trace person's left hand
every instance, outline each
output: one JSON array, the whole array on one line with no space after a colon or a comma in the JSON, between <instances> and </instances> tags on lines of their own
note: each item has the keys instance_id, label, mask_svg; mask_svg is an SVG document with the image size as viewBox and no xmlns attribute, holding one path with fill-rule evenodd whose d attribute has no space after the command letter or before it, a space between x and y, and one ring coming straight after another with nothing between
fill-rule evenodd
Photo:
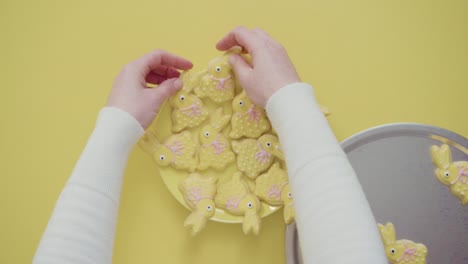
<instances>
[{"instance_id":1,"label":"person's left hand","mask_svg":"<svg viewBox=\"0 0 468 264\"><path fill-rule=\"evenodd\" d=\"M145 130L151 124L163 102L170 96L183 86L182 81L178 78L180 74L178 70L190 70L193 66L191 62L183 58L159 49L149 53L126 65L121 71L115 80L106 106L119 108L131 114L142 126ZM148 88L147 83L159 85L154 88Z\"/></svg>"}]
</instances>

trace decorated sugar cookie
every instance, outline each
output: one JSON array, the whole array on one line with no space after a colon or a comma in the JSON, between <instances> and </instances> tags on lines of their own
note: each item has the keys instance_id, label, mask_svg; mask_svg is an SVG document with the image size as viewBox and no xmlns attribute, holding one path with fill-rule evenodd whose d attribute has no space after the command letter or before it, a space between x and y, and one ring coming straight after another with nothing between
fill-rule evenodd
<instances>
[{"instance_id":1,"label":"decorated sugar cookie","mask_svg":"<svg viewBox=\"0 0 468 264\"><path fill-rule=\"evenodd\" d=\"M171 166L176 169L185 170L192 172L197 168L197 160L196 151L198 147L197 143L193 141L190 132L186 131L171 136L162 144L157 140L155 136L151 131L147 131L139 143L144 150L151 155L157 164L161 166Z\"/></svg>"},{"instance_id":2,"label":"decorated sugar cookie","mask_svg":"<svg viewBox=\"0 0 468 264\"><path fill-rule=\"evenodd\" d=\"M192 173L184 180L180 182L179 189L182 193L184 198L188 205L192 209L192 213L187 218L184 223L184 226L191 228L192 235L195 235L205 228L207 222L215 213L215 208L214 197L216 193L216 185L217 179L214 177L209 177L201 175L197 173Z\"/></svg>"},{"instance_id":3,"label":"decorated sugar cookie","mask_svg":"<svg viewBox=\"0 0 468 264\"><path fill-rule=\"evenodd\" d=\"M428 251L424 244L416 243L410 240L396 240L396 235L394 227L392 223L387 223L386 225L378 224L379 231L384 244L385 249L388 260L393 264L426 264L426 258Z\"/></svg>"},{"instance_id":4,"label":"decorated sugar cookie","mask_svg":"<svg viewBox=\"0 0 468 264\"><path fill-rule=\"evenodd\" d=\"M245 139L241 141L232 141L232 147L237 156L237 165L238 169L246 174L249 178L254 179L261 173L270 167L273 162L275 156L280 159L284 160L283 154L280 149L278 138L269 134L261 136L258 140L252 139Z\"/></svg>"},{"instance_id":5,"label":"decorated sugar cookie","mask_svg":"<svg viewBox=\"0 0 468 264\"><path fill-rule=\"evenodd\" d=\"M244 136L250 138L257 138L261 135L266 132L270 129L271 125L266 115L265 110L258 106L254 105L243 90L240 94L235 97L232 103L232 107L234 112L231 122L231 130L229 134L230 138L236 139L240 138Z\"/></svg>"},{"instance_id":6,"label":"decorated sugar cookie","mask_svg":"<svg viewBox=\"0 0 468 264\"><path fill-rule=\"evenodd\" d=\"M242 177L242 173L238 172L233 175L231 180L223 184L219 184L215 200L216 206L224 209L230 213L237 215L244 215L243 226L244 235L245 234L253 233L257 235L259 232L261 223L260 210L260 202L256 196L252 193L251 193L248 185Z\"/></svg>"},{"instance_id":7,"label":"decorated sugar cookie","mask_svg":"<svg viewBox=\"0 0 468 264\"><path fill-rule=\"evenodd\" d=\"M232 100L235 94L235 82L232 67L228 60L231 54L240 54L242 50L240 47L235 47L226 52L220 57L213 60L209 63L208 70L200 73L201 80L194 90L195 94L201 98L207 97L216 103L220 103Z\"/></svg>"},{"instance_id":8,"label":"decorated sugar cookie","mask_svg":"<svg viewBox=\"0 0 468 264\"><path fill-rule=\"evenodd\" d=\"M221 133L221 131L229 122L231 116L224 114L223 109L219 108L211 117L210 124L204 126L200 131L199 137L201 144L199 154L199 163L198 170L204 170L208 168L221 169L225 168L227 164L232 163L235 159L235 155L232 151L229 141L226 136Z\"/></svg>"},{"instance_id":9,"label":"decorated sugar cookie","mask_svg":"<svg viewBox=\"0 0 468 264\"><path fill-rule=\"evenodd\" d=\"M449 187L450 190L453 195L458 198L463 205L468 205L468 161L452 161L452 156L451 151L449 145L444 144L440 147L433 145L431 148L431 153L432 161L436 168L434 172L438 180L443 184Z\"/></svg>"},{"instance_id":10,"label":"decorated sugar cookie","mask_svg":"<svg viewBox=\"0 0 468 264\"><path fill-rule=\"evenodd\" d=\"M181 78L183 81L183 88L172 96L169 101L173 109L172 117L173 123L172 128L173 132L179 132L186 128L190 128L195 127L201 124L208 116L208 109L204 106L202 101L197 97L191 93L193 88L196 83L196 78L188 72L183 72Z\"/></svg>"},{"instance_id":11,"label":"decorated sugar cookie","mask_svg":"<svg viewBox=\"0 0 468 264\"><path fill-rule=\"evenodd\" d=\"M277 206L280 205L284 205L284 220L286 224L290 224L294 220L295 216L295 212L294 212L292 196L289 184L289 180L286 171L280 168L280 164L276 161L271 167L268 172L263 174L256 178L256 182L255 193L259 199L264 201L271 205Z\"/></svg>"}]
</instances>

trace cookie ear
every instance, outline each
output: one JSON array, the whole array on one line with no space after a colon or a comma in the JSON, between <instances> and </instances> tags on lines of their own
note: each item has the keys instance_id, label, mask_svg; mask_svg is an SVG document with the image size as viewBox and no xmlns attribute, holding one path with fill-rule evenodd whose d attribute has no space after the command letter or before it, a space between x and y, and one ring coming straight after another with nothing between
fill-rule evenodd
<instances>
[{"instance_id":1,"label":"cookie ear","mask_svg":"<svg viewBox=\"0 0 468 264\"><path fill-rule=\"evenodd\" d=\"M280 169L280 165L279 162L275 162L271 167L270 170L275 170Z\"/></svg>"},{"instance_id":2,"label":"cookie ear","mask_svg":"<svg viewBox=\"0 0 468 264\"><path fill-rule=\"evenodd\" d=\"M239 180L240 181L242 179L243 173L238 171L237 173L236 171L233 175L233 179Z\"/></svg>"},{"instance_id":3,"label":"cookie ear","mask_svg":"<svg viewBox=\"0 0 468 264\"><path fill-rule=\"evenodd\" d=\"M231 146L234 152L238 153L240 151L239 146L239 142L235 141L231 141Z\"/></svg>"},{"instance_id":4,"label":"cookie ear","mask_svg":"<svg viewBox=\"0 0 468 264\"><path fill-rule=\"evenodd\" d=\"M447 167L452 163L452 156L450 148L447 144L443 144L440 149L440 151L441 157L444 163Z\"/></svg>"},{"instance_id":5,"label":"cookie ear","mask_svg":"<svg viewBox=\"0 0 468 264\"><path fill-rule=\"evenodd\" d=\"M181 73L180 78L183 82L183 86L182 90L186 93L189 93L197 86L201 79L202 73L206 72L205 71L198 73L194 74L190 72L186 71L185 71Z\"/></svg>"},{"instance_id":6,"label":"cookie ear","mask_svg":"<svg viewBox=\"0 0 468 264\"><path fill-rule=\"evenodd\" d=\"M243 89L239 95L240 98L247 97L246 93L247 92Z\"/></svg>"},{"instance_id":7,"label":"cookie ear","mask_svg":"<svg viewBox=\"0 0 468 264\"><path fill-rule=\"evenodd\" d=\"M437 167L441 169L445 169L448 168L452 160L451 153L450 149L448 145L445 144L440 147L439 147L435 145L431 146L431 157L433 162Z\"/></svg>"},{"instance_id":8,"label":"cookie ear","mask_svg":"<svg viewBox=\"0 0 468 264\"><path fill-rule=\"evenodd\" d=\"M230 115L225 115L222 107L221 107L216 110L211 119L211 125L218 131L220 131L229 123L230 119Z\"/></svg>"},{"instance_id":9,"label":"cookie ear","mask_svg":"<svg viewBox=\"0 0 468 264\"><path fill-rule=\"evenodd\" d=\"M382 224L378 224L378 226L380 233L382 239L385 245L387 245L395 243L396 239L396 236L394 227L392 223L387 223L384 227Z\"/></svg>"},{"instance_id":10,"label":"cookie ear","mask_svg":"<svg viewBox=\"0 0 468 264\"><path fill-rule=\"evenodd\" d=\"M149 130L145 132L144 136L140 139L139 144L140 147L146 152L151 155L156 151L159 145L161 145L152 131Z\"/></svg>"}]
</instances>

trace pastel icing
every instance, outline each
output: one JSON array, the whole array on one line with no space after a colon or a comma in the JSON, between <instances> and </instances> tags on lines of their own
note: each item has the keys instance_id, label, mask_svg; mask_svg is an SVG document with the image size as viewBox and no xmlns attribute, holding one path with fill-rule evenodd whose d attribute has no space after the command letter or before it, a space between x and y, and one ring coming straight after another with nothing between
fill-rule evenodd
<instances>
[{"instance_id":1,"label":"pastel icing","mask_svg":"<svg viewBox=\"0 0 468 264\"><path fill-rule=\"evenodd\" d=\"M152 131L148 130L142 138L139 143L142 148L153 157L154 161L160 166L173 166L175 169L184 170L191 172L195 171L198 163L198 158L196 154L198 149L198 144L191 138L191 133L187 131L177 134L175 134L166 139L165 143L160 143Z\"/></svg>"},{"instance_id":2,"label":"pastel icing","mask_svg":"<svg viewBox=\"0 0 468 264\"><path fill-rule=\"evenodd\" d=\"M287 172L280 168L280 164L276 161L270 168L267 172L263 174L256 178L255 193L260 200L264 201L269 204L275 206L284 205L284 209L283 214L285 223L290 224L294 220L295 216L293 205L292 194L290 188Z\"/></svg>"},{"instance_id":3,"label":"pastel icing","mask_svg":"<svg viewBox=\"0 0 468 264\"><path fill-rule=\"evenodd\" d=\"M247 183L242 177L243 177L242 173L238 172L233 175L231 179L223 184L219 184L215 198L215 202L216 206L223 209L232 214L244 216L243 225L243 230L244 234L252 233L257 235L260 231L261 219L260 215L261 207L260 202L256 196L251 192Z\"/></svg>"},{"instance_id":4,"label":"pastel icing","mask_svg":"<svg viewBox=\"0 0 468 264\"><path fill-rule=\"evenodd\" d=\"M234 48L224 53L221 57L213 59L209 64L207 70L199 73L199 77L201 80L194 90L195 94L201 98L207 97L217 103L225 102L233 99L235 94L235 80L232 67L228 60L232 54L240 54L242 50L239 46Z\"/></svg>"},{"instance_id":5,"label":"pastel icing","mask_svg":"<svg viewBox=\"0 0 468 264\"><path fill-rule=\"evenodd\" d=\"M271 126L270 122L267 118L265 110L260 107L253 104L244 91L243 90L240 94L235 97L232 103L233 113L234 111L231 122L231 130L229 134L230 138L237 139L243 137L253 138L257 138L269 130Z\"/></svg>"},{"instance_id":6,"label":"pastel icing","mask_svg":"<svg viewBox=\"0 0 468 264\"><path fill-rule=\"evenodd\" d=\"M220 170L224 168L235 160L235 155L231 148L230 142L226 136L220 132L228 124L231 116L224 113L222 108L218 108L212 116L208 125L206 125L200 130L199 137L201 144L199 154L199 163L198 170L205 170L209 168Z\"/></svg>"},{"instance_id":7,"label":"pastel icing","mask_svg":"<svg viewBox=\"0 0 468 264\"><path fill-rule=\"evenodd\" d=\"M261 173L269 168L273 162L275 157L279 158L280 160L284 160L282 152L280 149L279 141L277 137L266 133L257 140L253 139L246 139L239 141L232 141L232 147L237 156L237 168L241 171L249 178L254 179Z\"/></svg>"},{"instance_id":8,"label":"pastel icing","mask_svg":"<svg viewBox=\"0 0 468 264\"><path fill-rule=\"evenodd\" d=\"M196 84L195 78L188 72L183 72L181 78L183 81L183 88L174 94L169 100L170 103L173 108L172 116L173 124L172 128L173 132L179 132L186 128L192 128L197 126L201 124L209 115L208 110L200 99L191 93L192 90Z\"/></svg>"},{"instance_id":9,"label":"pastel icing","mask_svg":"<svg viewBox=\"0 0 468 264\"><path fill-rule=\"evenodd\" d=\"M214 198L217 189L216 185L217 179L214 177L209 177L196 173L192 173L185 179L179 183L179 188L188 206L192 209L192 213L187 217L183 225L190 228L192 235L195 235L205 228L207 222L215 213L215 207Z\"/></svg>"},{"instance_id":10,"label":"pastel icing","mask_svg":"<svg viewBox=\"0 0 468 264\"><path fill-rule=\"evenodd\" d=\"M426 264L426 257L428 252L427 247L423 244L414 242L410 240L402 239L404 240L396 240L396 234L394 226L392 223L387 223L386 225L378 224L379 231L383 242L388 260L393 264L401 263L408 264Z\"/></svg>"},{"instance_id":11,"label":"pastel icing","mask_svg":"<svg viewBox=\"0 0 468 264\"><path fill-rule=\"evenodd\" d=\"M435 168L434 172L437 178L440 182L448 187L453 195L459 199L462 205L468 205L468 161L452 161L452 154L450 148L447 144L443 144L441 147L434 145L430 148L432 161L436 168Z\"/></svg>"}]
</instances>

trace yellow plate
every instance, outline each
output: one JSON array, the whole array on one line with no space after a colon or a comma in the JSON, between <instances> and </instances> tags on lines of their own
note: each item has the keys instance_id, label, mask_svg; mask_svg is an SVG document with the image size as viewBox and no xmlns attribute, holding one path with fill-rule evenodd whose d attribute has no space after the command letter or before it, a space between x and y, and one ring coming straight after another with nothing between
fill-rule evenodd
<instances>
[{"instance_id":1,"label":"yellow plate","mask_svg":"<svg viewBox=\"0 0 468 264\"><path fill-rule=\"evenodd\" d=\"M185 171L177 170L169 166L167 167L158 167L159 172L165 184L173 196L188 209L191 210L185 201L178 187L179 182L187 177L189 173ZM172 108L167 101L161 108L159 113L150 129L156 134L157 139L161 142L165 141L172 134L172 122L171 118L172 112ZM236 164L235 162L228 165L224 170L218 171L211 169L196 172L206 175L215 175L218 179L218 183L224 182L230 179L237 170ZM217 208L215 214L210 220L228 223L242 223L243 217L230 214L221 209ZM282 206L271 206L261 201L261 216L262 218L269 215L278 210ZM209 110L210 114L221 106L212 102L208 99L202 99L203 103ZM204 123L197 127L192 129L187 129L192 132L193 139L199 142L198 135L200 128L204 126L208 121L209 117ZM223 106L225 113L232 113L231 102L221 105ZM226 136L230 126L229 124L223 132ZM254 183L245 177L245 178L251 187Z\"/></svg>"}]
</instances>

